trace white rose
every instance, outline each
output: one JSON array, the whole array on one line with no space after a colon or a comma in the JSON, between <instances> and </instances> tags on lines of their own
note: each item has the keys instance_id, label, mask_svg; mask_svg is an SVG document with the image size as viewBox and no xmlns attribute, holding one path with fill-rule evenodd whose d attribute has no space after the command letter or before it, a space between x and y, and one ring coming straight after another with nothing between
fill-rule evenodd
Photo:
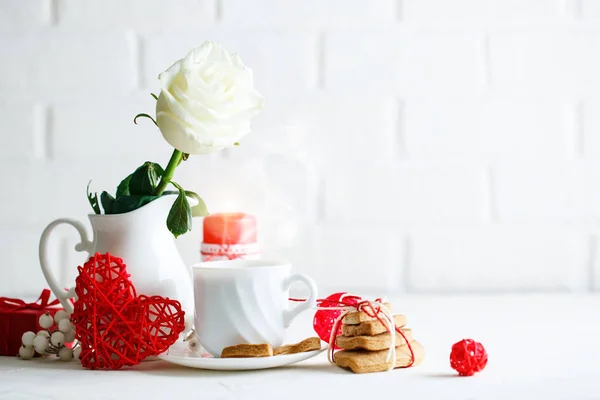
<instances>
[{"instance_id":1,"label":"white rose","mask_svg":"<svg viewBox=\"0 0 600 400\"><path fill-rule=\"evenodd\" d=\"M230 54L219 45L207 41L159 75L161 86L161 92L156 105L156 122L166 141L175 148L185 153L194 154L212 153L233 145L250 131L250 119L264 107L264 98L253 88L253 72L244 65L237 54Z\"/></svg>"}]
</instances>

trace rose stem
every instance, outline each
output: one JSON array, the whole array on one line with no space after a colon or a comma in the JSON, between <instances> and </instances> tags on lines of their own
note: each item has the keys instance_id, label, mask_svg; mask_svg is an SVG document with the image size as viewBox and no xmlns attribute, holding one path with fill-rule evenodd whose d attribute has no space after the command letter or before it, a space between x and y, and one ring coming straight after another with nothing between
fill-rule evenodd
<instances>
[{"instance_id":1,"label":"rose stem","mask_svg":"<svg viewBox=\"0 0 600 400\"><path fill-rule=\"evenodd\" d=\"M157 187L155 193L156 196L161 196L167 187L174 173L176 168L181 161L183 154L180 150L175 149L172 155Z\"/></svg>"}]
</instances>

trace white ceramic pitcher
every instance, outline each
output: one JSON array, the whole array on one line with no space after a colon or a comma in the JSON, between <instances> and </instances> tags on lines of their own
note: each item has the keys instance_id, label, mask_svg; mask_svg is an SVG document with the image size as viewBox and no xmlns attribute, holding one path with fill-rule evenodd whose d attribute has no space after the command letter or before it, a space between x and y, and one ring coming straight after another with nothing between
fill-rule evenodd
<instances>
[{"instance_id":1,"label":"white ceramic pitcher","mask_svg":"<svg viewBox=\"0 0 600 400\"><path fill-rule=\"evenodd\" d=\"M166 222L168 213L177 195L165 195L129 213L105 215L89 214L94 236L89 240L85 227L81 222L71 219L58 219L50 223L42 233L39 246L39 255L42 271L52 291L68 313L74 310L68 298L74 297L74 287L67 292L59 286L49 267L48 254L48 239L54 228L61 224L67 224L73 226L81 236L81 242L75 246L75 250L91 254L109 252L110 254L123 259L137 294L156 295L178 300L189 317L194 313L194 297L190 268L186 267L176 247L172 233L167 229Z\"/></svg>"}]
</instances>

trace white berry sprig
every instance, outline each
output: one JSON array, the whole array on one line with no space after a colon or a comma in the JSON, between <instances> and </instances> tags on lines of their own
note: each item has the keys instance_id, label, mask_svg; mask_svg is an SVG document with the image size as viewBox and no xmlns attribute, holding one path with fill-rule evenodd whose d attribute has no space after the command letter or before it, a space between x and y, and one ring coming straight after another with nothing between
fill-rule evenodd
<instances>
[{"instance_id":1,"label":"white berry sprig","mask_svg":"<svg viewBox=\"0 0 600 400\"><path fill-rule=\"evenodd\" d=\"M19 351L19 356L23 359L31 359L37 353L43 356L53 355L57 355L60 360L64 361L68 361L79 357L81 349L77 343L73 349L66 347L64 343L69 343L75 341L75 329L69 319L69 315L65 310L61 310L55 313L54 318L47 312L39 317L39 324L43 329L35 333L31 331L25 332L22 336L22 345Z\"/></svg>"}]
</instances>

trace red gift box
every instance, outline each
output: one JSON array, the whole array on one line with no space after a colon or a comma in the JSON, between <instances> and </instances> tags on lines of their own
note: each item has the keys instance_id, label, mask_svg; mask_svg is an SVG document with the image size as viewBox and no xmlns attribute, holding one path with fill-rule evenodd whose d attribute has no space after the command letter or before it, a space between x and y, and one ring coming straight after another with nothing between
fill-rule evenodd
<instances>
[{"instance_id":1,"label":"red gift box","mask_svg":"<svg viewBox=\"0 0 600 400\"><path fill-rule=\"evenodd\" d=\"M58 300L49 302L51 291L48 289L44 289L38 300L32 303L27 303L20 299L0 297L0 356L17 356L22 343L22 336L24 332L31 331L36 332L42 329L39 325L39 317L43 314L47 312L53 315L63 307L58 306Z\"/></svg>"}]
</instances>

